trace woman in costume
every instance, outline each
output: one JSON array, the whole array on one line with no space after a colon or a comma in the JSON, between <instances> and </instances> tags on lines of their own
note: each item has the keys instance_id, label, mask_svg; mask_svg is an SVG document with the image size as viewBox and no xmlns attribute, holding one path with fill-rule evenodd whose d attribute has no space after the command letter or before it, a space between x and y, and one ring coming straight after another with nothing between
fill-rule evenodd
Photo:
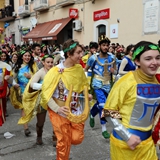
<instances>
[{"instance_id":1,"label":"woman in costume","mask_svg":"<svg viewBox=\"0 0 160 160\"><path fill-rule=\"evenodd\" d=\"M24 110L25 116L20 118L20 119L18 122L18 124L23 124L28 123L36 114L37 118L36 130L37 132L37 139L36 144L41 145L43 144L42 140L42 136L43 128L45 120L46 114L46 110L42 108L39 104L36 104L40 94L42 84L44 77L47 73L53 66L53 56L49 55L45 55L42 59L42 62L44 67L42 68L36 73L34 75L28 84L24 92L23 97ZM56 140L56 137L54 135L53 139L55 143Z\"/></svg>"},{"instance_id":2,"label":"woman in costume","mask_svg":"<svg viewBox=\"0 0 160 160\"><path fill-rule=\"evenodd\" d=\"M14 73L14 77L15 81L13 83L13 87L9 90L11 90L11 95L10 97L12 105L17 109L21 109L21 114L23 118L24 114L22 102L22 96L26 86L32 76L36 73L38 69L37 70L37 65L35 64L34 59L30 52L26 50L21 50L20 52L20 56L19 56L14 68L13 67ZM28 124L24 124L24 131L26 136L29 136L30 132L31 133L29 129L28 128Z\"/></svg>"},{"instance_id":3,"label":"woman in costume","mask_svg":"<svg viewBox=\"0 0 160 160\"><path fill-rule=\"evenodd\" d=\"M60 51L60 45L56 44L53 49L53 52L56 52Z\"/></svg>"},{"instance_id":4,"label":"woman in costume","mask_svg":"<svg viewBox=\"0 0 160 160\"><path fill-rule=\"evenodd\" d=\"M15 65L18 59L18 55L17 52L13 52L11 57L12 67L12 69Z\"/></svg>"},{"instance_id":5,"label":"woman in costume","mask_svg":"<svg viewBox=\"0 0 160 160\"><path fill-rule=\"evenodd\" d=\"M82 56L82 49L78 42L72 40L68 40L64 43L63 48L65 59L65 61L61 63L49 70L49 71L45 77L42 86L42 90L41 103L43 107L49 111L49 116L57 138L56 153L57 151L57 160L69 160L70 148L72 144L76 145L81 143L84 138L84 122L77 123L71 122L69 118L66 118L69 113L70 107L71 111L74 116L79 116L83 119L81 116L82 111L79 102L79 94L82 93L85 87L88 87L87 79L83 70L79 63ZM72 86L73 88L71 107L67 106L65 102L68 103L68 99L72 96L68 93L71 88ZM89 107L88 112L89 114ZM88 114L85 115L88 116Z\"/></svg>"},{"instance_id":6,"label":"woman in costume","mask_svg":"<svg viewBox=\"0 0 160 160\"><path fill-rule=\"evenodd\" d=\"M118 70L119 74L117 74L114 81L116 82L117 80L130 71L134 71L136 68L136 66L132 59L132 57L134 46L132 45L128 45L130 46L127 46L125 53L125 55L120 63L119 65L118 63Z\"/></svg>"},{"instance_id":7,"label":"woman in costume","mask_svg":"<svg viewBox=\"0 0 160 160\"><path fill-rule=\"evenodd\" d=\"M10 56L9 56L7 51L2 51L0 50L0 61L4 62L10 65L10 66L12 66L12 63L11 63ZM8 117L8 111L7 111L7 103L6 103L5 116ZM8 90L8 93L6 98L7 101L9 95L9 90ZM6 88L9 89L9 88ZM10 84L11 85L11 84ZM9 87L9 86L8 86Z\"/></svg>"},{"instance_id":8,"label":"woman in costume","mask_svg":"<svg viewBox=\"0 0 160 160\"><path fill-rule=\"evenodd\" d=\"M5 62L10 65L12 64L10 58L10 57L7 53L7 52L0 51L0 60L3 62Z\"/></svg>"},{"instance_id":9,"label":"woman in costume","mask_svg":"<svg viewBox=\"0 0 160 160\"><path fill-rule=\"evenodd\" d=\"M110 139L110 145L111 159L114 160L121 159L126 160L130 159L135 160L158 160L153 140L151 135L153 126L152 123L154 116L154 114L159 104L160 100L160 87L159 83L156 78L155 75L160 65L160 50L158 46L150 42L145 41L141 41L135 45L133 54L132 58L138 67L138 69L130 72L125 75L115 83L109 95L106 103L104 109L102 117L104 116L107 121L114 127L113 132Z\"/></svg>"},{"instance_id":10,"label":"woman in costume","mask_svg":"<svg viewBox=\"0 0 160 160\"><path fill-rule=\"evenodd\" d=\"M41 45L41 50L40 57L42 57L47 54L48 54L47 46L44 44Z\"/></svg>"},{"instance_id":11,"label":"woman in costume","mask_svg":"<svg viewBox=\"0 0 160 160\"><path fill-rule=\"evenodd\" d=\"M136 65L135 64L132 60L132 56L134 48L134 46L132 45L128 45L130 46L127 46L125 54L126 56L125 55L120 65L119 69L119 73L121 76L129 72L130 71L132 71L136 69Z\"/></svg>"},{"instance_id":12,"label":"woman in costume","mask_svg":"<svg viewBox=\"0 0 160 160\"><path fill-rule=\"evenodd\" d=\"M8 83L10 83L11 84L13 79L12 76L11 70L11 66L4 62L0 61L0 126L2 126L6 119L6 107L7 99L6 101L7 94L9 91L8 87Z\"/></svg>"}]
</instances>

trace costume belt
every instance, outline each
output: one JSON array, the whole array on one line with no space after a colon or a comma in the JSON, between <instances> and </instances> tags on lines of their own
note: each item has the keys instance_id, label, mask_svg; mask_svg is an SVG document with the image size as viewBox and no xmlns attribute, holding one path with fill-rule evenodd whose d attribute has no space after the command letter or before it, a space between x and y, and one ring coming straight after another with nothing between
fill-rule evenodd
<instances>
[{"instance_id":1,"label":"costume belt","mask_svg":"<svg viewBox=\"0 0 160 160\"><path fill-rule=\"evenodd\" d=\"M151 130L147 131L144 131L136 130L128 128L127 130L132 134L139 136L142 141L146 140L147 139L151 136L152 131ZM113 136L118 139L120 140L124 140L115 132L117 131L113 130Z\"/></svg>"},{"instance_id":2,"label":"costume belt","mask_svg":"<svg viewBox=\"0 0 160 160\"><path fill-rule=\"evenodd\" d=\"M53 99L57 104L57 105L61 107L64 106L65 106L65 101L60 100L56 98L53 98Z\"/></svg>"},{"instance_id":3,"label":"costume belt","mask_svg":"<svg viewBox=\"0 0 160 160\"><path fill-rule=\"evenodd\" d=\"M98 75L95 74L94 77L96 79L102 81L103 85L107 85L110 84L110 77L109 76L105 77Z\"/></svg>"}]
</instances>

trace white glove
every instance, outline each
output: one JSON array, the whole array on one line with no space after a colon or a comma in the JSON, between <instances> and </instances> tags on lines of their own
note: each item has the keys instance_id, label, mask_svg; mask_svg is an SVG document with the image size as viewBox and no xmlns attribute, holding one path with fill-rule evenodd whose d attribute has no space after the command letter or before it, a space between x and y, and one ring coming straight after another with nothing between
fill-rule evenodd
<instances>
[{"instance_id":1,"label":"white glove","mask_svg":"<svg viewBox=\"0 0 160 160\"><path fill-rule=\"evenodd\" d=\"M33 83L32 89L36 90L40 90L42 88L42 84L38 83Z\"/></svg>"}]
</instances>

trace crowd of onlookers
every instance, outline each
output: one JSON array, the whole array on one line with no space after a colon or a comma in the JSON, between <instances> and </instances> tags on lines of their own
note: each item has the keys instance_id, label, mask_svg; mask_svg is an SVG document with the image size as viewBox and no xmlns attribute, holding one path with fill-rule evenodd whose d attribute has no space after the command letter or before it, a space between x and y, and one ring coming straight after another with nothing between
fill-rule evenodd
<instances>
[{"instance_id":1,"label":"crowd of onlookers","mask_svg":"<svg viewBox=\"0 0 160 160\"><path fill-rule=\"evenodd\" d=\"M24 50L28 50L32 52L32 51L34 44L28 45L30 44L26 45L21 45L21 46L19 45L6 43L7 44L2 44L0 47L0 51L3 53L5 53L11 57L14 53L18 53L17 54L21 51L20 50L26 49ZM43 44L39 44L39 46L41 49L41 53L47 54L51 54L55 52L57 52L61 50L62 50L62 45L56 44L51 45L50 43L49 45ZM119 43L113 43L109 46L109 50L108 50L110 53L117 54L118 57L123 56L125 51L125 49L124 45L120 45ZM83 49L84 49L84 53L87 53L90 49L90 45L82 45ZM98 52L98 43L94 42L90 42L90 44L92 43L96 43L95 45Z\"/></svg>"},{"instance_id":2,"label":"crowd of onlookers","mask_svg":"<svg viewBox=\"0 0 160 160\"><path fill-rule=\"evenodd\" d=\"M49 45L43 44L31 44L21 45L11 44L11 45L7 43L8 44L2 44L0 47L0 60L9 64L13 67L16 62L18 58L18 56L21 50L26 50L34 54L36 46L38 46L39 50L37 54L40 57L42 57L47 54L55 56L61 51L63 46L60 44L47 44ZM108 52L116 56L119 61L121 61L122 60L124 56L128 54L128 52L126 49L129 45L125 47L124 45L120 45L119 43L111 43L108 47ZM99 52L99 47L97 42L92 42L92 41L88 44L90 45L82 45L82 46L84 53L84 58L85 56L85 55L89 55L89 57L94 53ZM85 64L88 58L88 56L86 60L84 60L84 62ZM160 47L160 41L159 39L158 44ZM132 46L134 46L133 44ZM82 59L83 61L83 58Z\"/></svg>"},{"instance_id":3,"label":"crowd of onlookers","mask_svg":"<svg viewBox=\"0 0 160 160\"><path fill-rule=\"evenodd\" d=\"M63 46L60 44L53 44L55 45L48 44L50 45L43 44L39 44L35 43L31 45L21 45L11 44L11 45L7 43L8 44L2 44L0 47L0 61L5 62L11 66L14 71L16 68L17 62L18 64L17 60L22 58L21 55L22 50L27 51L32 55L33 60L36 61L37 65L39 69L43 67L43 65L44 64L40 63L43 56L48 55L52 55L54 59L54 65L58 64L61 58L63 60L64 57L63 56L60 52L61 51ZM99 52L99 47L97 42L90 41L89 45L81 45L84 55L81 60L80 63L81 64L84 69L86 64L89 57L95 53ZM116 55L117 59L121 62L122 59L125 54L125 50L126 50L124 46L119 44L120 43L111 43L108 49L108 53L109 52L112 54Z\"/></svg>"}]
</instances>

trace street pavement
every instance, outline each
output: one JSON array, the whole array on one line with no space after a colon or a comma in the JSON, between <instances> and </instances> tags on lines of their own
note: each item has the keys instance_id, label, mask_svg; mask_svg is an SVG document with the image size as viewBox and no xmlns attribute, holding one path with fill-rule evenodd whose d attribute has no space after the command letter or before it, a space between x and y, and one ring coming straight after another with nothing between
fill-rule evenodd
<instances>
[{"instance_id":1,"label":"street pavement","mask_svg":"<svg viewBox=\"0 0 160 160\"><path fill-rule=\"evenodd\" d=\"M16 110L12 107L10 103L8 101L8 111L9 117L7 117L7 120L1 128L0 126L0 160L56 160L56 149L52 144L52 127L49 119L47 114L43 135L43 140L44 144L40 146L39 146L35 144L36 140L36 131L35 126L36 122L36 118L32 120L29 124L29 127L31 131L31 136L27 137L24 134L23 126L17 124L18 120L20 117L20 110ZM101 132L101 128L98 116L95 119L95 126L92 130L89 125L89 120L86 121L85 130L85 136L84 140L81 144L76 146L72 146L70 154L71 160L110 160L109 144L109 140L106 140L102 137ZM15 135L15 136L9 139L5 139L3 134L7 132L11 132L10 133ZM107 125L107 127L110 133L113 129ZM158 155L160 159L160 154L158 149Z\"/></svg>"},{"instance_id":2,"label":"street pavement","mask_svg":"<svg viewBox=\"0 0 160 160\"><path fill-rule=\"evenodd\" d=\"M6 121L2 127L0 127L0 160L55 160L56 158L56 149L53 147L52 142L52 127L47 114L47 116L44 128L43 135L43 140L44 144L41 146L39 146L35 144L36 140L36 131L35 126L36 122L36 118L32 120L29 124L29 127L31 131L32 132L30 137L25 137L24 133L23 126L17 124L18 120L20 117L20 110L15 110L11 105L9 101L8 103L8 107L7 108L9 116ZM109 140L106 140L102 137L101 132L101 128L99 120L99 119L98 115L95 119L95 126L92 130L89 125L89 120L86 121L85 130L85 136L84 140L81 144L76 146L72 146L70 154L70 157L74 160L110 160L109 149ZM4 133L9 132L10 132L11 134L15 134L15 136L9 139L4 139ZM111 127L108 127L110 133L112 131Z\"/></svg>"}]
</instances>

